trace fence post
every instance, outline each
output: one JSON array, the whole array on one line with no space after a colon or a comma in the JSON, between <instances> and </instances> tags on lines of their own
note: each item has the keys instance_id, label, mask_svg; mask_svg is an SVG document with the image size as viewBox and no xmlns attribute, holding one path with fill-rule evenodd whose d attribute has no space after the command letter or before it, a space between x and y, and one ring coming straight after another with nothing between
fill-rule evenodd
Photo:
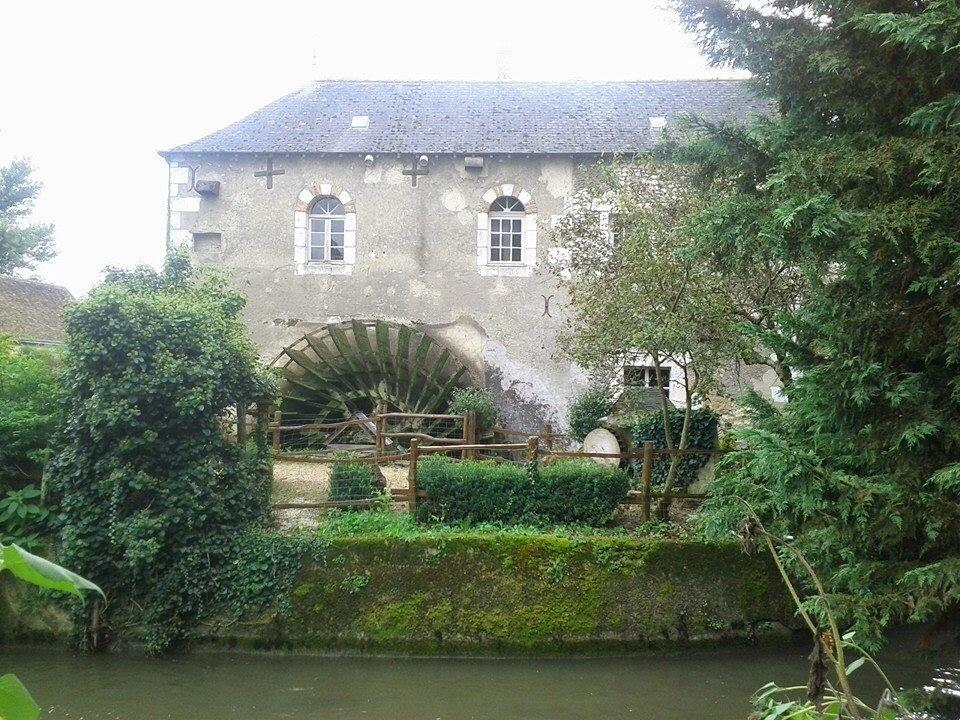
<instances>
[{"instance_id":1,"label":"fence post","mask_svg":"<svg viewBox=\"0 0 960 720\"><path fill-rule=\"evenodd\" d=\"M527 452L528 460L532 465L536 465L538 463L539 451L539 436L529 436L527 443Z\"/></svg>"},{"instance_id":2,"label":"fence post","mask_svg":"<svg viewBox=\"0 0 960 720\"><path fill-rule=\"evenodd\" d=\"M478 444L478 429L476 412L471 410L467 414L469 425L469 433L467 437L467 444L472 445ZM467 452L467 460L475 460L477 456L477 451L472 449Z\"/></svg>"},{"instance_id":3,"label":"fence post","mask_svg":"<svg viewBox=\"0 0 960 720\"><path fill-rule=\"evenodd\" d=\"M281 432L280 430L282 418L282 411L278 410L274 413L274 420L275 426L273 432L272 444L275 451L279 452L280 448Z\"/></svg>"},{"instance_id":4,"label":"fence post","mask_svg":"<svg viewBox=\"0 0 960 720\"><path fill-rule=\"evenodd\" d=\"M378 457L382 455L384 451L385 418L381 415L376 416L376 453Z\"/></svg>"},{"instance_id":5,"label":"fence post","mask_svg":"<svg viewBox=\"0 0 960 720\"><path fill-rule=\"evenodd\" d=\"M643 446L642 483L643 491L642 519L645 523L650 520L651 512L651 494L652 472L654 453L653 441L644 441Z\"/></svg>"},{"instance_id":6,"label":"fence post","mask_svg":"<svg viewBox=\"0 0 960 720\"><path fill-rule=\"evenodd\" d=\"M247 405L242 402L237 402L237 441L238 445L244 445L248 437L247 430L247 424L246 420L247 410Z\"/></svg>"},{"instance_id":7,"label":"fence post","mask_svg":"<svg viewBox=\"0 0 960 720\"><path fill-rule=\"evenodd\" d=\"M415 516L417 500L417 480L419 448L419 438L411 439L409 448L410 456L408 474L408 497L409 511L412 516Z\"/></svg>"},{"instance_id":8,"label":"fence post","mask_svg":"<svg viewBox=\"0 0 960 720\"><path fill-rule=\"evenodd\" d=\"M547 447L548 451L553 451L553 428L551 423L547 423L544 428L544 433L546 437Z\"/></svg>"},{"instance_id":9,"label":"fence post","mask_svg":"<svg viewBox=\"0 0 960 720\"><path fill-rule=\"evenodd\" d=\"M265 448L267 443L267 439L271 404L262 401L257 403L256 414L256 441L259 448Z\"/></svg>"}]
</instances>

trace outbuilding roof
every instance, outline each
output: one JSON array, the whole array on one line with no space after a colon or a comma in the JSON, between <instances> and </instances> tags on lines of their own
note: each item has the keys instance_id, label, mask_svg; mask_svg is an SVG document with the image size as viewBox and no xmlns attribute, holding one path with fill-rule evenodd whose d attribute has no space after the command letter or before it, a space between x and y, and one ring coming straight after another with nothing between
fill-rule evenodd
<instances>
[{"instance_id":1,"label":"outbuilding roof","mask_svg":"<svg viewBox=\"0 0 960 720\"><path fill-rule=\"evenodd\" d=\"M582 154L629 153L649 149L658 140L664 124L672 126L681 115L699 115L713 121L742 121L753 115L770 113L769 101L753 94L744 80L695 80L592 83L397 81L316 81L205 137L161 153L165 155L184 153L321 153Z\"/></svg>"},{"instance_id":2,"label":"outbuilding roof","mask_svg":"<svg viewBox=\"0 0 960 720\"><path fill-rule=\"evenodd\" d=\"M74 299L68 290L60 286L8 276L0 276L0 334L12 336L18 342L34 344L59 344L63 338L62 318L64 307Z\"/></svg>"}]
</instances>

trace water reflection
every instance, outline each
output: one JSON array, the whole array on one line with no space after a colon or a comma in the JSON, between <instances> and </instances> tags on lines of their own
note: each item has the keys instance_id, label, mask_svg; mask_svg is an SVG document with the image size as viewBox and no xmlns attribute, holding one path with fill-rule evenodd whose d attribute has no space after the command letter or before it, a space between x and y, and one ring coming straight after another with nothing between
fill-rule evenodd
<instances>
[{"instance_id":1,"label":"water reflection","mask_svg":"<svg viewBox=\"0 0 960 720\"><path fill-rule=\"evenodd\" d=\"M918 698L918 704L921 709L919 713L912 716L911 720L957 720L960 716L960 668L954 667L941 667L936 670L929 682L923 685L921 690L914 695Z\"/></svg>"},{"instance_id":2,"label":"water reflection","mask_svg":"<svg viewBox=\"0 0 960 720\"><path fill-rule=\"evenodd\" d=\"M749 696L770 679L786 685L805 680L807 647L786 647L686 650L629 657L542 659L433 659L283 655L199 654L154 660L130 655L79 656L58 648L20 648L0 650L0 672L17 672L46 710L43 717L94 720L222 720L245 717L267 720L321 718L352 720L379 718L394 720L610 720L618 718L673 720L744 718L749 712ZM885 668L898 684L932 687L931 696L957 700L957 671L943 670L930 681L932 662L910 651L882 659ZM879 699L880 689L862 669L857 675L857 693ZM958 714L941 716L956 720Z\"/></svg>"}]
</instances>

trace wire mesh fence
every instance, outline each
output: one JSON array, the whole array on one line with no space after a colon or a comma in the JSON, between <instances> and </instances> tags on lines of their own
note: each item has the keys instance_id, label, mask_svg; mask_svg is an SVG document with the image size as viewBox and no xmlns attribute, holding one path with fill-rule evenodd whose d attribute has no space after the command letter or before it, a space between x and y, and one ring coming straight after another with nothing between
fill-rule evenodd
<instances>
[{"instance_id":1,"label":"wire mesh fence","mask_svg":"<svg viewBox=\"0 0 960 720\"><path fill-rule=\"evenodd\" d=\"M426 443L450 445L461 445L471 440L472 418L468 415L415 414L407 413L387 413L371 416L356 412L353 417L334 421L319 421L314 417L277 411L270 425L271 439L274 451L278 453L307 455L348 453L352 455L391 456L406 453L412 439L417 439Z\"/></svg>"}]
</instances>

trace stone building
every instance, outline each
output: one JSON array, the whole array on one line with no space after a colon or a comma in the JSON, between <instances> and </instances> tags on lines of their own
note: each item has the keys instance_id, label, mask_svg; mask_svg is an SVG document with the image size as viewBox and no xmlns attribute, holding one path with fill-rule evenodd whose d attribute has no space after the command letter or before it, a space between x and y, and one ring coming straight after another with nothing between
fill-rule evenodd
<instances>
[{"instance_id":1,"label":"stone building","mask_svg":"<svg viewBox=\"0 0 960 720\"><path fill-rule=\"evenodd\" d=\"M567 403L587 384L584 372L560 355L556 341L565 324L562 296L549 269L552 223L601 158L648 150L677 118L692 113L713 120L741 120L767 108L738 81L588 83L328 81L311 84L212 134L161 153L169 165L168 244L188 246L198 261L228 271L249 299L245 318L264 358L285 367L290 408L336 415L360 405L424 410L441 408L440 398L455 384L479 384L493 392L507 426L528 430L548 422L563 427ZM650 381L642 367L628 371L636 383Z\"/></svg>"}]
</instances>

